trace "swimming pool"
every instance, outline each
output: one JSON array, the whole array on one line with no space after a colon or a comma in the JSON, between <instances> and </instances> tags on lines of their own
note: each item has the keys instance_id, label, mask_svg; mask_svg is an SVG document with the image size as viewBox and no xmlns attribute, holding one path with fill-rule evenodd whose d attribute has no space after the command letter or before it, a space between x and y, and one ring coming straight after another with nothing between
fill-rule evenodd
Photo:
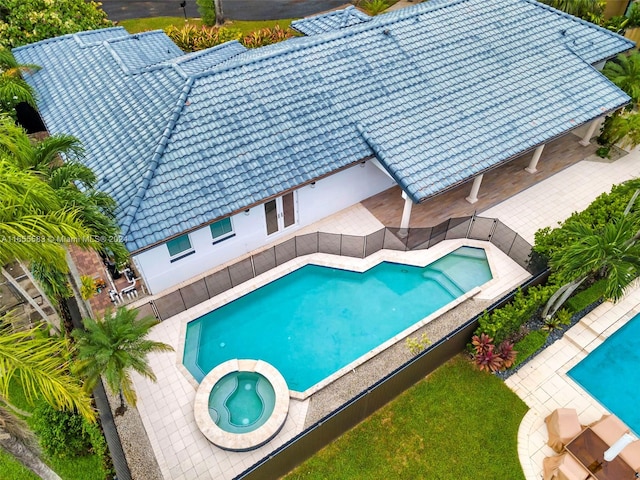
<instances>
[{"instance_id":1,"label":"swimming pool","mask_svg":"<svg viewBox=\"0 0 640 480\"><path fill-rule=\"evenodd\" d=\"M395 263L383 262L362 273L313 265L307 265L187 324L183 363L198 382L218 364L234 358L252 358L264 360L279 369L291 390L303 392L472 289L492 279L485 251L479 248L461 247L427 266L418 267Z\"/></svg>"},{"instance_id":2,"label":"swimming pool","mask_svg":"<svg viewBox=\"0 0 640 480\"><path fill-rule=\"evenodd\" d=\"M607 409L618 417L637 434L640 434L640 410L637 403L637 397L640 390L640 353L635 342L640 336L640 314L638 314L612 335L584 359L569 371L568 375L578 383Z\"/></svg>"}]
</instances>

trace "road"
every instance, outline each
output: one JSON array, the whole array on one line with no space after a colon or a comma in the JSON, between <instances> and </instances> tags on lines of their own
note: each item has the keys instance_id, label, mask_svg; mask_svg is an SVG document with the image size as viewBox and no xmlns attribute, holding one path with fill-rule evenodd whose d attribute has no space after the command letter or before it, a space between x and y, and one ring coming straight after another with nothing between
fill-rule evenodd
<instances>
[{"instance_id":1,"label":"road","mask_svg":"<svg viewBox=\"0 0 640 480\"><path fill-rule=\"evenodd\" d=\"M335 8L346 4L348 0L223 0L223 10L226 18L237 20L262 20L288 18L299 18ZM181 0L156 0L148 1L126 0L102 0L102 8L107 14L110 20L116 21L128 19L164 16L184 16L184 11L180 6ZM195 0L186 0L186 16L191 17L200 17Z\"/></svg>"}]
</instances>

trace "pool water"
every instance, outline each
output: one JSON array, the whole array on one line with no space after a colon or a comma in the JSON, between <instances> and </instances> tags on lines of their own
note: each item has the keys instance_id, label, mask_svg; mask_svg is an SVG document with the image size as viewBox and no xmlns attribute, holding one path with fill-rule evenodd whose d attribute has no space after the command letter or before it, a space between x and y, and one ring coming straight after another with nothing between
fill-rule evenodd
<instances>
[{"instance_id":1,"label":"pool water","mask_svg":"<svg viewBox=\"0 0 640 480\"><path fill-rule=\"evenodd\" d=\"M475 287L484 284L492 278L485 251L478 248L462 247L425 267L384 262L362 273L312 265L305 266L187 324L183 363L198 382L218 364L234 358L253 358L267 361L281 372L291 390L302 392L311 387Z\"/></svg>"},{"instance_id":2,"label":"pool water","mask_svg":"<svg viewBox=\"0 0 640 480\"><path fill-rule=\"evenodd\" d=\"M638 406L638 393L640 389L640 351L635 343L640 336L640 314L638 314L612 335L567 373L567 374L586 390L608 410L617 416L637 434L640 434L640 410Z\"/></svg>"},{"instance_id":3,"label":"pool water","mask_svg":"<svg viewBox=\"0 0 640 480\"><path fill-rule=\"evenodd\" d=\"M273 411L275 403L275 391L269 381L263 376L255 372L243 372L239 371L227 374L215 384L209 397L209 413L216 424L225 431L236 433L243 433L254 430L264 424Z\"/></svg>"}]
</instances>

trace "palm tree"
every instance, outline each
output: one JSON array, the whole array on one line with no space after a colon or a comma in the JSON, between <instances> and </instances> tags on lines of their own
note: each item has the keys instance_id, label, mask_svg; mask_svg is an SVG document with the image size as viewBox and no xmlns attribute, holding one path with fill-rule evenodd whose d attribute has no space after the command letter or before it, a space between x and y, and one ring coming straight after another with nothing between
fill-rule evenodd
<instances>
[{"instance_id":1,"label":"palm tree","mask_svg":"<svg viewBox=\"0 0 640 480\"><path fill-rule=\"evenodd\" d=\"M0 49L0 112L8 114L15 120L16 116L15 108L19 103L24 102L35 108L36 104L35 93L31 86L21 77L25 73L31 73L38 70L40 66L29 64L19 64L15 59L9 50Z\"/></svg>"},{"instance_id":2,"label":"palm tree","mask_svg":"<svg viewBox=\"0 0 640 480\"><path fill-rule=\"evenodd\" d=\"M640 103L640 54L637 50L629 55L620 54L613 60L607 62L601 72L612 82L631 97L634 104Z\"/></svg>"},{"instance_id":3,"label":"palm tree","mask_svg":"<svg viewBox=\"0 0 640 480\"><path fill-rule=\"evenodd\" d=\"M10 157L19 168L30 171L39 176L55 190L63 207L78 209L80 219L94 237L106 239L95 245L98 252L115 257L116 263L123 263L128 257L128 252L119 240L120 230L115 220L116 203L110 196L95 189L97 180L93 170L78 162L84 156L84 150L79 139L70 135L60 134L53 135L33 143L24 130L6 118L0 118L0 150Z\"/></svg>"},{"instance_id":4,"label":"palm tree","mask_svg":"<svg viewBox=\"0 0 640 480\"><path fill-rule=\"evenodd\" d=\"M16 288L21 289L18 283L3 266L12 261L34 261L49 265L58 270L66 270L65 250L63 245L67 242L75 242L82 246L90 246L96 243L90 238L90 233L78 219L78 209L63 208L55 191L47 184L32 174L21 170L7 160L0 151L0 271ZM22 295L43 318L49 320L42 308L23 290Z\"/></svg>"},{"instance_id":5,"label":"palm tree","mask_svg":"<svg viewBox=\"0 0 640 480\"><path fill-rule=\"evenodd\" d=\"M124 307L119 307L114 316L107 310L103 320L96 320L88 318L84 320L85 331L76 329L72 333L77 342L78 356L78 372L85 380L85 388L89 390L94 388L101 376L103 376L111 392L120 394L121 406L116 410L116 414L123 414L126 409L124 400L132 406L136 405L137 397L132 385L131 372L134 371L155 382L156 377L148 363L147 357L148 353L173 351L172 347L166 344L146 339L150 329L159 322L155 318L147 316L137 320L138 313L136 309L129 310Z\"/></svg>"},{"instance_id":6,"label":"palm tree","mask_svg":"<svg viewBox=\"0 0 640 480\"><path fill-rule=\"evenodd\" d=\"M92 238L104 240L92 244L98 252L114 258L116 264L125 263L128 256L127 250L119 240L120 230L115 220L116 202L105 193L95 190L96 178L92 170L78 162L84 152L80 141L73 136L60 134L51 136L33 143L24 130L6 117L0 117L0 151L20 169L31 173L46 182L54 189L61 207L77 211L77 216ZM60 304L61 300L73 295L73 291L69 289L67 276L68 270L66 263L61 267L34 258L29 267L35 278L33 282L36 287L42 286L41 294L48 297L56 304ZM62 156L68 161L63 163ZM24 267L25 272L29 272L28 268Z\"/></svg>"},{"instance_id":7,"label":"palm tree","mask_svg":"<svg viewBox=\"0 0 640 480\"><path fill-rule=\"evenodd\" d=\"M9 387L14 381L20 385L27 400L32 403L39 397L55 408L76 411L93 422L96 413L92 409L89 397L78 381L70 372L70 344L63 338L55 338L47 336L40 330L11 332L7 327L1 327L0 332L0 447L12 455L24 465L43 479L59 480L59 476L41 460L34 437L23 422L11 412L19 410L10 404ZM10 324L10 319L3 315L0 319L0 324Z\"/></svg>"},{"instance_id":8,"label":"palm tree","mask_svg":"<svg viewBox=\"0 0 640 480\"><path fill-rule=\"evenodd\" d=\"M550 265L567 283L558 289L545 308L542 316L552 315L581 283L589 277L597 277L606 279L605 298L617 301L622 297L626 289L640 274L640 232L637 218L628 215L624 215L600 229L581 223L566 225L567 237L576 239L553 254L550 260Z\"/></svg>"}]
</instances>

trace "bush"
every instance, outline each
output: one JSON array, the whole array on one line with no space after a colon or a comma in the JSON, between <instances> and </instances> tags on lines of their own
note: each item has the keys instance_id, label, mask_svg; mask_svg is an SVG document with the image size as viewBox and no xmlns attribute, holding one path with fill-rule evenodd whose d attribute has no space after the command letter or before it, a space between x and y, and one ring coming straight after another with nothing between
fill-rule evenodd
<instances>
[{"instance_id":1,"label":"bush","mask_svg":"<svg viewBox=\"0 0 640 480\"><path fill-rule=\"evenodd\" d=\"M366 12L368 14L372 16L378 15L388 8L389 8L389 4L384 0L367 0L362 3L362 7Z\"/></svg>"},{"instance_id":2,"label":"bush","mask_svg":"<svg viewBox=\"0 0 640 480\"><path fill-rule=\"evenodd\" d=\"M582 310L599 300L603 298L606 288L606 280L598 280L589 287L583 290L572 297L566 302L566 306L574 313Z\"/></svg>"},{"instance_id":3,"label":"bush","mask_svg":"<svg viewBox=\"0 0 640 480\"><path fill-rule=\"evenodd\" d=\"M49 455L60 457L69 457L86 455L92 451L100 457L104 457L106 450L106 443L98 425L90 423L80 415L70 412L56 410L48 404L43 402L34 410L31 425L38 437L42 447Z\"/></svg>"},{"instance_id":4,"label":"bush","mask_svg":"<svg viewBox=\"0 0 640 480\"><path fill-rule=\"evenodd\" d=\"M603 227L614 219L621 216L634 193L640 186L640 179L635 179L612 187L611 193L600 194L584 211L574 213L556 228L552 229L548 227L537 231L535 235L534 251L548 259L552 256L554 252L568 244L574 243L577 239L569 236L563 226L581 222L588 225L593 225L596 230Z\"/></svg>"},{"instance_id":5,"label":"bush","mask_svg":"<svg viewBox=\"0 0 640 480\"><path fill-rule=\"evenodd\" d=\"M524 323L531 319L535 312L546 303L551 296L556 287L552 285L530 287L526 294L519 290L512 301L503 307L495 310L490 314L486 313L479 318L479 326L475 333L477 335L484 333L493 338L496 343L501 343L517 332Z\"/></svg>"},{"instance_id":6,"label":"bush","mask_svg":"<svg viewBox=\"0 0 640 480\"><path fill-rule=\"evenodd\" d=\"M276 25L272 28L265 28L252 32L240 40L243 45L248 48L256 48L280 42L285 40L294 36L292 32L289 28L283 29L278 25Z\"/></svg>"},{"instance_id":7,"label":"bush","mask_svg":"<svg viewBox=\"0 0 640 480\"><path fill-rule=\"evenodd\" d=\"M191 25L186 25L180 28L174 26L170 26L164 31L169 37L179 48L185 52L192 52L202 50L208 48L233 40L239 40L242 35L239 30L223 27L198 27Z\"/></svg>"},{"instance_id":8,"label":"bush","mask_svg":"<svg viewBox=\"0 0 640 480\"><path fill-rule=\"evenodd\" d=\"M197 8L203 23L208 26L213 26L216 22L216 15L214 5L214 0L196 0Z\"/></svg>"},{"instance_id":9,"label":"bush","mask_svg":"<svg viewBox=\"0 0 640 480\"><path fill-rule=\"evenodd\" d=\"M246 48L255 48L265 46L285 40L294 36L292 31L288 28L284 29L277 25L272 28L265 28L252 32L243 38L240 30L223 27L198 27L191 25L186 25L180 28L174 26L170 26L165 29L165 33L177 44L179 48L186 52L192 52L209 48L233 40L239 40Z\"/></svg>"},{"instance_id":10,"label":"bush","mask_svg":"<svg viewBox=\"0 0 640 480\"><path fill-rule=\"evenodd\" d=\"M11 48L66 34L112 26L112 22L108 20L105 12L100 7L100 3L82 0L3 0L0 4L0 46Z\"/></svg>"},{"instance_id":11,"label":"bush","mask_svg":"<svg viewBox=\"0 0 640 480\"><path fill-rule=\"evenodd\" d=\"M536 330L530 332L521 340L515 344L514 348L517 352L516 358L513 365L514 368L519 365L527 359L543 346L548 336L547 332Z\"/></svg>"}]
</instances>

